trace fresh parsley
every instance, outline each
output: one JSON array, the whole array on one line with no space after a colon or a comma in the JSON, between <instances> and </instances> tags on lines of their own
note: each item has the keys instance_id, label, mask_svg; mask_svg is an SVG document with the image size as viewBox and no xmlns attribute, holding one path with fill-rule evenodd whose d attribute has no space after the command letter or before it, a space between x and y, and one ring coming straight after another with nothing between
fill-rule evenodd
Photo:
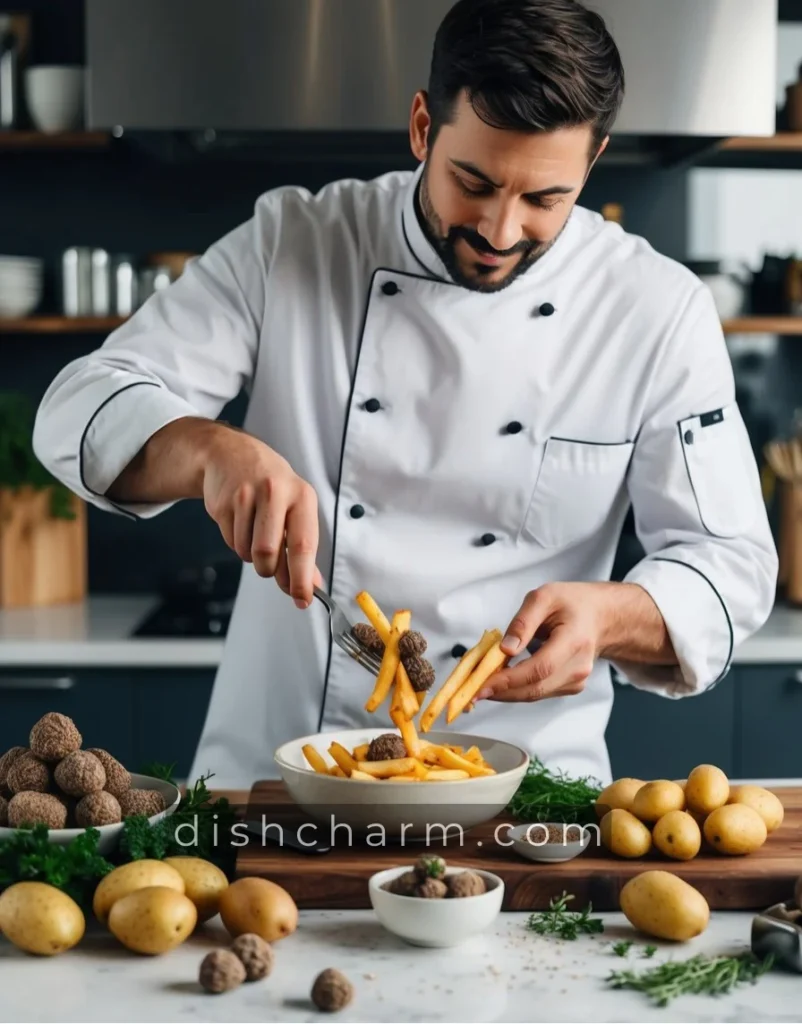
<instances>
[{"instance_id":1,"label":"fresh parsley","mask_svg":"<svg viewBox=\"0 0 802 1024\"><path fill-rule=\"evenodd\" d=\"M0 843L0 891L20 881L39 881L53 886L65 892L84 908L90 906L93 892L99 880L113 870L113 865L96 851L100 833L95 829L88 829L67 845L56 845L48 842L48 828L41 824L31 829L19 829L8 839Z\"/></svg>"},{"instance_id":2,"label":"fresh parsley","mask_svg":"<svg viewBox=\"0 0 802 1024\"><path fill-rule=\"evenodd\" d=\"M708 957L700 954L684 961L671 961L639 972L628 970L612 972L606 980L615 989L629 989L642 992L658 1006L665 1007L673 998L688 994L703 994L718 996L728 993L739 984L754 983L773 966L773 960L771 956L761 961L749 953L738 956L726 956Z\"/></svg>"},{"instance_id":3,"label":"fresh parsley","mask_svg":"<svg viewBox=\"0 0 802 1024\"><path fill-rule=\"evenodd\" d=\"M526 773L507 807L508 811L518 819L526 821L561 822L588 824L597 822L594 804L602 790L600 783L592 777L572 778L563 772L553 772L544 766L537 757L532 757Z\"/></svg>"},{"instance_id":4,"label":"fresh parsley","mask_svg":"<svg viewBox=\"0 0 802 1024\"><path fill-rule=\"evenodd\" d=\"M541 935L556 935L562 939L575 940L581 934L597 934L603 932L605 926L600 918L591 918L592 908L591 903L582 911L571 912L567 909L567 905L575 897L564 892L561 896L551 899L548 910L532 914L528 919L527 928Z\"/></svg>"},{"instance_id":5,"label":"fresh parsley","mask_svg":"<svg viewBox=\"0 0 802 1024\"><path fill-rule=\"evenodd\" d=\"M631 948L635 944L631 941L619 941L612 946L612 950L614 954L622 958L627 956Z\"/></svg>"},{"instance_id":6,"label":"fresh parsley","mask_svg":"<svg viewBox=\"0 0 802 1024\"><path fill-rule=\"evenodd\" d=\"M644 949L642 954L643 958L652 958L657 951L657 947L651 945L647 945Z\"/></svg>"}]
</instances>

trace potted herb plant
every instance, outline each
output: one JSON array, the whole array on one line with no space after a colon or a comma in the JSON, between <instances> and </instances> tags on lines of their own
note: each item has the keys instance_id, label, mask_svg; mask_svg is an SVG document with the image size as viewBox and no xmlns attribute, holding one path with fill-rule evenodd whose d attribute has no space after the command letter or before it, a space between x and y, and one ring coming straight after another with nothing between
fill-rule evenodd
<instances>
[{"instance_id":1,"label":"potted herb plant","mask_svg":"<svg viewBox=\"0 0 802 1024\"><path fill-rule=\"evenodd\" d=\"M86 597L87 563L86 511L84 503L50 475L34 454L32 442L34 411L26 396L14 393L0 393L0 607L21 607L76 602Z\"/></svg>"}]
</instances>

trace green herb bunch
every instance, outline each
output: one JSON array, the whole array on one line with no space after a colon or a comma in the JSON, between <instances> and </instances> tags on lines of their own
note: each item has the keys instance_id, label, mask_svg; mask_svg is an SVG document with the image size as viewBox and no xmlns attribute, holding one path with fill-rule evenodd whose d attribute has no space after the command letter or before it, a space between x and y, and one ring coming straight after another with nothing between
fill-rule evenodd
<instances>
[{"instance_id":1,"label":"green herb bunch","mask_svg":"<svg viewBox=\"0 0 802 1024\"><path fill-rule=\"evenodd\" d=\"M603 932L604 926L602 919L591 917L593 905L589 903L583 911L569 911L566 906L575 897L564 892L561 896L551 899L548 910L530 915L527 924L528 929L542 935L557 935L560 939L575 940L581 934L597 934Z\"/></svg>"},{"instance_id":2,"label":"green herb bunch","mask_svg":"<svg viewBox=\"0 0 802 1024\"><path fill-rule=\"evenodd\" d=\"M657 1005L663 1007L676 997L689 994L703 994L718 996L729 993L739 984L754 983L773 966L772 956L760 961L751 952L737 956L722 956L708 957L700 954L683 961L670 961L640 972L625 970L612 972L606 980L615 989L629 989L642 992Z\"/></svg>"},{"instance_id":3,"label":"green herb bunch","mask_svg":"<svg viewBox=\"0 0 802 1024\"><path fill-rule=\"evenodd\" d=\"M71 492L53 477L38 460L35 455L32 442L34 418L34 409L25 395L13 393L0 393L0 487L15 490L27 485L39 490L51 488L51 516L63 519L75 519Z\"/></svg>"},{"instance_id":4,"label":"green herb bunch","mask_svg":"<svg viewBox=\"0 0 802 1024\"><path fill-rule=\"evenodd\" d=\"M93 892L101 878L113 869L113 864L97 853L97 845L101 834L95 829L89 829L64 846L49 843L47 826L39 825L30 830L20 830L0 844L0 891L21 881L37 881L51 885L65 892L84 908L90 907Z\"/></svg>"},{"instance_id":5,"label":"green herb bunch","mask_svg":"<svg viewBox=\"0 0 802 1024\"><path fill-rule=\"evenodd\" d=\"M590 777L572 778L563 772L553 772L545 767L537 757L532 757L526 773L508 806L508 811L518 819L526 821L589 824L597 821L594 804L602 790L601 783Z\"/></svg>"}]
</instances>

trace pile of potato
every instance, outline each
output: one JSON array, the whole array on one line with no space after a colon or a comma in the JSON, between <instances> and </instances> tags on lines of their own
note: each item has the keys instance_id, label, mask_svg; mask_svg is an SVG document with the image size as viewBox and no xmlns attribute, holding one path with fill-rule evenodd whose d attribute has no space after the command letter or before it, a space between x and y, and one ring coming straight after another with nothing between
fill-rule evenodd
<instances>
[{"instance_id":1,"label":"pile of potato","mask_svg":"<svg viewBox=\"0 0 802 1024\"><path fill-rule=\"evenodd\" d=\"M602 843L613 854L628 858L642 858L654 847L667 857L685 862L699 855L705 839L708 848L725 855L747 855L760 848L769 834L781 825L784 815L783 805L775 794L761 787L750 785L731 787L726 774L716 766L705 764L696 766L685 781L656 780L647 782L632 778L619 779L603 790L596 802Z\"/></svg>"}]
</instances>

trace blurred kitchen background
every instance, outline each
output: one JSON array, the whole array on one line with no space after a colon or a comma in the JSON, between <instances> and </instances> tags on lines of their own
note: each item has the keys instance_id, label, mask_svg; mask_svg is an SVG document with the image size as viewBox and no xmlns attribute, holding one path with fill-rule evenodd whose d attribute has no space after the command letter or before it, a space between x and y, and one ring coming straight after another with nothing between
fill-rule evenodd
<instances>
[{"instance_id":1,"label":"blurred kitchen background","mask_svg":"<svg viewBox=\"0 0 802 1024\"><path fill-rule=\"evenodd\" d=\"M102 743L133 765L154 757L187 766L205 710L240 569L199 503L186 502L151 521L138 522L76 506L64 493L49 491L29 452L28 416L61 366L95 347L156 289L170 286L188 259L249 216L259 193L285 183L317 189L336 177L366 177L413 166L404 125L414 88L424 85L432 34L449 2L433 0L0 0L0 747L20 742L39 711L64 708L103 731ZM744 730L780 730L802 711L802 558L794 479L802 479L802 304L802 0L589 0L610 19L629 75L629 96L611 148L594 171L581 202L648 239L658 250L687 264L713 288L732 358L741 406L763 475L764 491L783 556L783 582L772 627L735 660L734 680L698 700L660 706L667 724L681 718L693 757L745 775L793 774L784 744L750 743ZM650 734L632 763L617 763L617 738L636 733L638 716L654 713L655 699L622 688L609 737L618 774L682 773L684 760L667 769L670 744ZM181 738L145 714L157 686L165 715L181 714ZM641 555L629 521L621 539L617 578ZM241 396L222 416L239 424L246 404Z\"/></svg>"}]
</instances>

